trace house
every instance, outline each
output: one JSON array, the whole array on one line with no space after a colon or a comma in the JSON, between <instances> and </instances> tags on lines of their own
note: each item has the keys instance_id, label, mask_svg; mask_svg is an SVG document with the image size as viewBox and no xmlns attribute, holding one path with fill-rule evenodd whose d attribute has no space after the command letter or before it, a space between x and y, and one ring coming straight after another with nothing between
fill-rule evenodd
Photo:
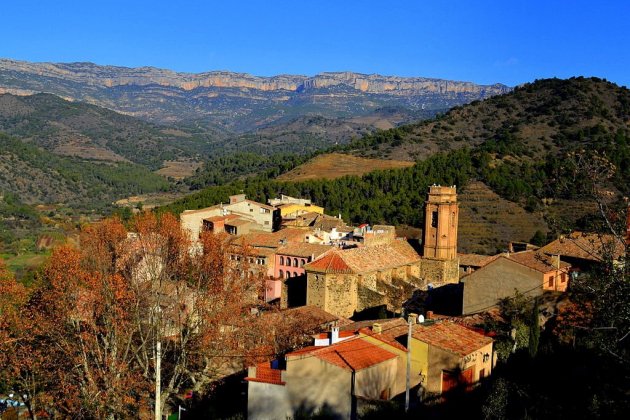
<instances>
[{"instance_id":1,"label":"house","mask_svg":"<svg viewBox=\"0 0 630 420\"><path fill-rule=\"evenodd\" d=\"M565 291L568 285L570 264L539 251L525 251L513 254L507 253L501 255L484 266L461 279L463 286L463 295L462 314L467 315L485 311L496 306L501 299L513 296L516 291L526 296L539 296L545 291Z\"/></svg>"},{"instance_id":2,"label":"house","mask_svg":"<svg viewBox=\"0 0 630 420\"><path fill-rule=\"evenodd\" d=\"M407 341L409 325L404 319L378 321L371 326L359 329L360 337L375 343L385 344L385 349L398 355L398 374L393 390L397 394L404 392L406 387L406 355L408 349L411 357L410 388L420 386L423 392L436 395L447 392L460 385L471 385L490 375L493 367L493 339L454 322L427 320L420 323L413 313L410 317L411 327L411 342Z\"/></svg>"},{"instance_id":3,"label":"house","mask_svg":"<svg viewBox=\"0 0 630 420\"><path fill-rule=\"evenodd\" d=\"M334 329L326 345L307 347L287 354L284 360L262 363L248 369L248 419L274 419L293 418L297 412L315 413L321 410L338 418L346 419L355 418L360 399L373 399L388 400L393 397L392 390L396 374L398 356L384 348L352 334L352 337L339 337L338 329Z\"/></svg>"},{"instance_id":4,"label":"house","mask_svg":"<svg viewBox=\"0 0 630 420\"><path fill-rule=\"evenodd\" d=\"M609 234L602 234L574 232L568 235L563 235L540 249L544 254L559 256L561 260L571 264L573 270L582 271L587 271L596 265L609 258L614 262L618 262L625 256L625 246L622 241Z\"/></svg>"},{"instance_id":5,"label":"house","mask_svg":"<svg viewBox=\"0 0 630 420\"><path fill-rule=\"evenodd\" d=\"M307 304L317 306L338 316L351 317L355 313L368 308L385 305L394 310L400 309L404 294L401 288L406 285L409 290L420 286L419 269L420 255L403 239L391 241L387 244L347 249L335 249L323 255L318 259L304 266L307 276Z\"/></svg>"},{"instance_id":6,"label":"house","mask_svg":"<svg viewBox=\"0 0 630 420\"><path fill-rule=\"evenodd\" d=\"M215 227L220 230L222 227L227 233L238 234L242 234L254 230L258 230L268 232L272 232L279 229L281 220L280 211L272 206L267 205L246 199L245 194L229 196L229 204L221 204L197 210L187 210L180 214L180 220L183 228L188 231L192 239L196 240L204 227L214 229ZM224 216L235 215L239 218L232 218L216 219Z\"/></svg>"}]
</instances>

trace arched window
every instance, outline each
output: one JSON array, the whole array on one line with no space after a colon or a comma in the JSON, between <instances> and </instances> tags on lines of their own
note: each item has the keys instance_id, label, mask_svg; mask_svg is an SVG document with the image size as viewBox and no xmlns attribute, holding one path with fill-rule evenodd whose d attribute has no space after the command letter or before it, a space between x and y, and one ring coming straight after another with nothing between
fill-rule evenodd
<instances>
[{"instance_id":1,"label":"arched window","mask_svg":"<svg viewBox=\"0 0 630 420\"><path fill-rule=\"evenodd\" d=\"M306 262L306 260L305 259L301 259L300 267L302 267Z\"/></svg>"},{"instance_id":2,"label":"arched window","mask_svg":"<svg viewBox=\"0 0 630 420\"><path fill-rule=\"evenodd\" d=\"M297 272L293 272L292 277L297 277Z\"/></svg>"},{"instance_id":3,"label":"arched window","mask_svg":"<svg viewBox=\"0 0 630 420\"><path fill-rule=\"evenodd\" d=\"M298 267L298 260L299 259L295 258L293 260L293 265L294 267Z\"/></svg>"},{"instance_id":4,"label":"arched window","mask_svg":"<svg viewBox=\"0 0 630 420\"><path fill-rule=\"evenodd\" d=\"M288 279L290 277L290 273L288 270L285 274L285 278Z\"/></svg>"},{"instance_id":5,"label":"arched window","mask_svg":"<svg viewBox=\"0 0 630 420\"><path fill-rule=\"evenodd\" d=\"M280 256L280 265L284 265L284 257L282 256Z\"/></svg>"},{"instance_id":6,"label":"arched window","mask_svg":"<svg viewBox=\"0 0 630 420\"><path fill-rule=\"evenodd\" d=\"M282 278L284 277L284 273L283 270L279 270L279 277Z\"/></svg>"}]
</instances>

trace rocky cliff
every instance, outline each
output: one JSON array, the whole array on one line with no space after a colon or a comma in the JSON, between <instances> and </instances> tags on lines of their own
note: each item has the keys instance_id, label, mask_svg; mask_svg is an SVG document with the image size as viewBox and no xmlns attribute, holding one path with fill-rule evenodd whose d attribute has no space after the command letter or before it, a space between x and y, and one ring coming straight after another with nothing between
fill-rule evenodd
<instances>
[{"instance_id":1,"label":"rocky cliff","mask_svg":"<svg viewBox=\"0 0 630 420\"><path fill-rule=\"evenodd\" d=\"M0 58L0 92L23 94L49 92L70 99L81 100L154 121L176 121L205 119L207 123L235 131L247 131L283 118L317 114L333 117L351 117L366 114L382 106L402 106L411 109L431 109L440 110L475 100L507 92L510 88L503 85L477 85L473 83L416 77L412 78L341 72L322 73L314 76L286 75L263 77L224 71L215 71L195 74L148 67L132 68L98 65L91 63L33 63Z\"/></svg>"}]
</instances>

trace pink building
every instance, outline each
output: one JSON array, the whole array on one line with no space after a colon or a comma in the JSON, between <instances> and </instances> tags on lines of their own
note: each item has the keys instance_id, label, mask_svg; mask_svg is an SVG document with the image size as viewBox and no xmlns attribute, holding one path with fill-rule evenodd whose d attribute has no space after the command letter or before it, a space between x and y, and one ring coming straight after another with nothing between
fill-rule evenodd
<instances>
[{"instance_id":1,"label":"pink building","mask_svg":"<svg viewBox=\"0 0 630 420\"><path fill-rule=\"evenodd\" d=\"M312 261L333 248L333 246L307 243L299 243L283 246L276 251L274 276L275 278L284 279L305 275L304 265Z\"/></svg>"}]
</instances>

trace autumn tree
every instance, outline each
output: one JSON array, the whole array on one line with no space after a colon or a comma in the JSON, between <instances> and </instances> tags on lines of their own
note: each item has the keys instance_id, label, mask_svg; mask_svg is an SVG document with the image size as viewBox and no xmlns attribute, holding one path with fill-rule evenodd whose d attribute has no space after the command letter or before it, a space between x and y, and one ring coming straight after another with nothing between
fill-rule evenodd
<instances>
[{"instance_id":1,"label":"autumn tree","mask_svg":"<svg viewBox=\"0 0 630 420\"><path fill-rule=\"evenodd\" d=\"M44 395L56 404L46 408L65 416L83 418L124 418L153 410L159 388L159 412L163 413L165 404L184 389L202 389L213 380L238 370L259 357L271 358L273 351L268 325L251 315L251 309L258 305L264 283L262 277L250 274L247 258L231 259L226 236L204 233L199 242L192 243L174 216L167 214L157 217L148 212L134 219L129 232L119 219L108 219L83 229L79 247L64 246L56 249L43 270L40 286L16 306L6 308L2 302L2 337L4 341L14 319L26 318L33 321L24 331L31 339L24 342L24 350L32 352L48 372ZM15 371L22 368L16 360L7 360L7 364ZM34 399L37 393L24 386L19 389Z\"/></svg>"}]
</instances>

